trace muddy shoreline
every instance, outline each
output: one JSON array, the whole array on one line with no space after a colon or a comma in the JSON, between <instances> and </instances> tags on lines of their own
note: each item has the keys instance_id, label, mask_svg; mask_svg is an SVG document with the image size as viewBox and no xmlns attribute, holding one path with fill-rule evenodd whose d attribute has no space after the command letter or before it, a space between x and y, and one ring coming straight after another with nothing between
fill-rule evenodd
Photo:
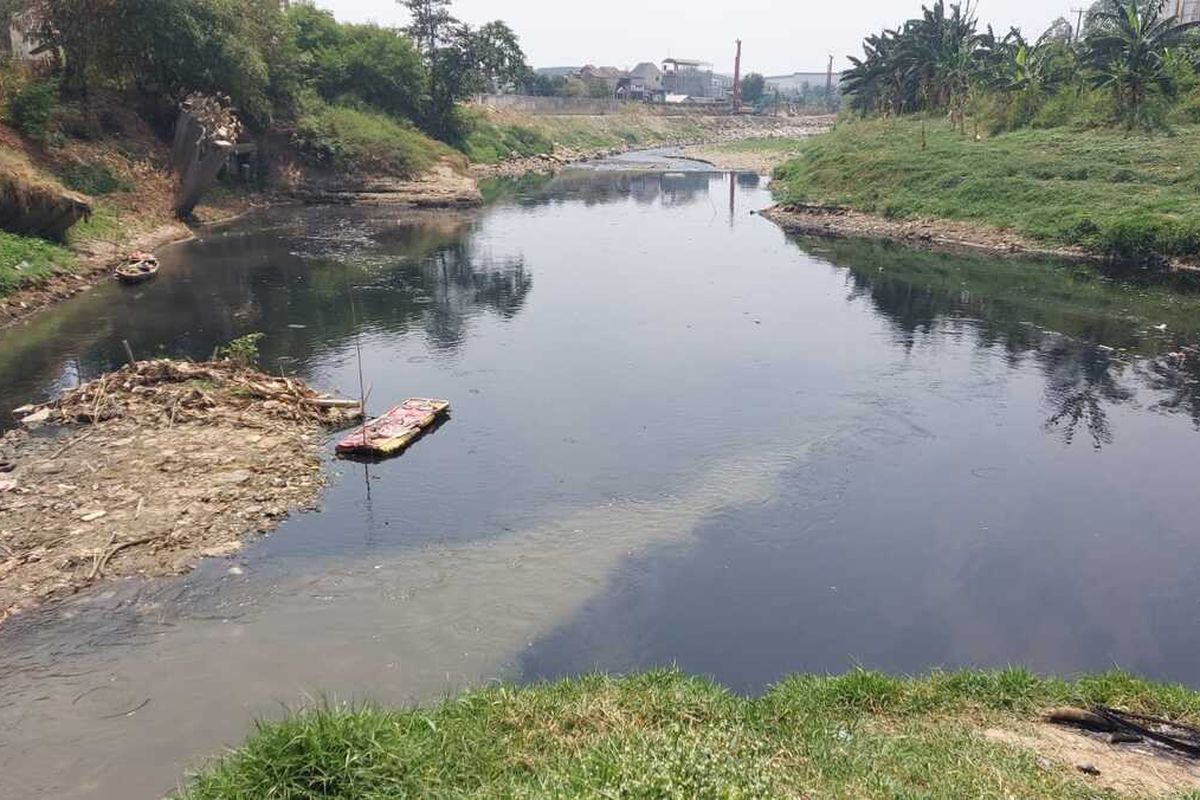
<instances>
[{"instance_id":1,"label":"muddy shoreline","mask_svg":"<svg viewBox=\"0 0 1200 800\"><path fill-rule=\"evenodd\" d=\"M787 233L825 238L853 238L892 242L918 249L952 253L968 253L1017 258L1040 258L1094 265L1110 264L1114 260L1105 255L1076 246L1050 246L1016 233L977 223L937 219L895 220L842 207L815 205L777 205L757 213L775 223ZM1200 271L1200 264L1172 260L1164 265L1169 269L1192 272Z\"/></svg>"}]
</instances>

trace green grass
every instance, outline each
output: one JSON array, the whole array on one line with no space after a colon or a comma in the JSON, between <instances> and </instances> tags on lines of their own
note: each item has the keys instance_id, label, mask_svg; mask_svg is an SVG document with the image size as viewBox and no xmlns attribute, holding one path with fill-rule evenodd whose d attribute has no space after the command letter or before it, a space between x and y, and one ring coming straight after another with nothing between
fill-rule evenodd
<instances>
[{"instance_id":1,"label":"green grass","mask_svg":"<svg viewBox=\"0 0 1200 800\"><path fill-rule=\"evenodd\" d=\"M495 164L511 158L532 156L551 153L554 148L553 142L538 131L524 125L495 123L482 114L475 114L469 121L470 131L463 150L472 162L480 164Z\"/></svg>"},{"instance_id":2,"label":"green grass","mask_svg":"<svg viewBox=\"0 0 1200 800\"><path fill-rule=\"evenodd\" d=\"M314 103L300 117L296 124L295 143L309 159L320 165L342 170L407 177L413 177L427 170L440 160L455 153L449 147L426 136L411 126L386 115L345 106Z\"/></svg>"},{"instance_id":3,"label":"green grass","mask_svg":"<svg viewBox=\"0 0 1200 800\"><path fill-rule=\"evenodd\" d=\"M22 236L0 231L0 296L6 296L20 289L36 285L57 273L70 270L76 261L74 255L64 247L39 238Z\"/></svg>"},{"instance_id":4,"label":"green grass","mask_svg":"<svg viewBox=\"0 0 1200 800\"><path fill-rule=\"evenodd\" d=\"M840 677L795 677L755 700L735 696L713 684L671 671L620 679L594 677L528 688L494 687L473 692L429 710L392 711L325 707L300 713L281 723L262 723L245 745L192 780L179 796L191 800L335 798L361 800L410 797L499 798L732 798L787 797L895 798L1113 797L1067 764L1048 767L1032 752L992 742L979 735L984 726L1019 726L1049 705L1105 703L1195 721L1200 719L1200 695L1181 688L1154 685L1117 672L1071 682L1039 678L1019 669L1001 672L941 674L912 680L859 671Z\"/></svg>"},{"instance_id":5,"label":"green grass","mask_svg":"<svg viewBox=\"0 0 1200 800\"><path fill-rule=\"evenodd\" d=\"M818 202L842 205L895 218L926 217L976 221L1016 231L1047 243L1075 245L1122 257L1200 255L1200 126L1181 127L1172 135L1131 134L1123 131L1058 129L1016 131L977 141L952 130L942 120L901 119L844 122L831 132L805 142L801 155L778 169L775 190L782 203ZM921 150L921 125L927 129L927 149Z\"/></svg>"}]
</instances>

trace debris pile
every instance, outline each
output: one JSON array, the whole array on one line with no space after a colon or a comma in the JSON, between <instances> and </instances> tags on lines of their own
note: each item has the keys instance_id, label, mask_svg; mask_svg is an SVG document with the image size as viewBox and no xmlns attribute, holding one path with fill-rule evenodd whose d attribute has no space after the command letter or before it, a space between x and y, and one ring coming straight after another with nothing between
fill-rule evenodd
<instances>
[{"instance_id":1,"label":"debris pile","mask_svg":"<svg viewBox=\"0 0 1200 800\"><path fill-rule=\"evenodd\" d=\"M319 453L326 439L323 429L344 427L361 417L358 403L318 394L294 378L271 376L230 361L203 363L157 360L134 364L79 386L52 403L18 409L26 426L0 437L0 621L47 598L68 594L103 578L180 574L201 558L235 553L248 535L268 532L293 509L311 507L323 483Z\"/></svg>"},{"instance_id":2,"label":"debris pile","mask_svg":"<svg viewBox=\"0 0 1200 800\"><path fill-rule=\"evenodd\" d=\"M337 428L350 424L361 416L358 402L319 394L295 379L271 376L231 361L196 363L162 359L137 363L107 374L67 392L51 403L17 409L30 415L21 420L28 425L45 422L74 423L95 423L129 416L148 422L157 419L171 423L195 421L205 423L231 421L253 427L260 427L272 420Z\"/></svg>"}]
</instances>

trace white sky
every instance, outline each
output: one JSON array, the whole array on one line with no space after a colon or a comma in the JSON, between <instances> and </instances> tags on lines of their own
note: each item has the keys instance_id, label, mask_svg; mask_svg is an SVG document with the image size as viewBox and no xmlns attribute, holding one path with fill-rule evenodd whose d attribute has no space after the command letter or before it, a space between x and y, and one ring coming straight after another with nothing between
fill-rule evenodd
<instances>
[{"instance_id":1,"label":"white sky","mask_svg":"<svg viewBox=\"0 0 1200 800\"><path fill-rule=\"evenodd\" d=\"M693 58L714 62L718 71L731 72L736 37L744 41L743 70L774 74L824 70L828 54L836 55L835 65L844 66L846 54L859 55L862 37L918 15L923 0L739 0L722 4L707 0L602 0L585 4L571 0L454 0L453 14L472 25L503 18L517 33L533 66L580 66L588 63L628 68L641 61L661 62L666 57ZM1070 16L1070 9L1082 4L1077 0L979 0L979 18L983 24L992 23L999 34L1015 24L1035 38L1058 16ZM345 21L370 21L401 26L408 20L405 9L392 0L316 0Z\"/></svg>"}]
</instances>

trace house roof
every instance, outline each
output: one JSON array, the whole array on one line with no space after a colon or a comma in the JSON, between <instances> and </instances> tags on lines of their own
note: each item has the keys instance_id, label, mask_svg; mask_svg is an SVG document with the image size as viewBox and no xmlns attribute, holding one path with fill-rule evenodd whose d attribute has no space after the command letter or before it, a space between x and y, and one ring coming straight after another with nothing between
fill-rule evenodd
<instances>
[{"instance_id":1,"label":"house roof","mask_svg":"<svg viewBox=\"0 0 1200 800\"><path fill-rule=\"evenodd\" d=\"M629 73L631 77L650 78L661 75L661 69L655 64L651 62L641 62L634 67Z\"/></svg>"},{"instance_id":2,"label":"house roof","mask_svg":"<svg viewBox=\"0 0 1200 800\"><path fill-rule=\"evenodd\" d=\"M557 67L544 67L535 69L536 74L553 78L556 77L566 77L576 75L580 72L581 67L573 67L559 66Z\"/></svg>"},{"instance_id":3,"label":"house roof","mask_svg":"<svg viewBox=\"0 0 1200 800\"><path fill-rule=\"evenodd\" d=\"M624 75L623 71L615 67L597 67L593 65L587 65L579 72L595 77L607 79L618 79Z\"/></svg>"}]
</instances>

